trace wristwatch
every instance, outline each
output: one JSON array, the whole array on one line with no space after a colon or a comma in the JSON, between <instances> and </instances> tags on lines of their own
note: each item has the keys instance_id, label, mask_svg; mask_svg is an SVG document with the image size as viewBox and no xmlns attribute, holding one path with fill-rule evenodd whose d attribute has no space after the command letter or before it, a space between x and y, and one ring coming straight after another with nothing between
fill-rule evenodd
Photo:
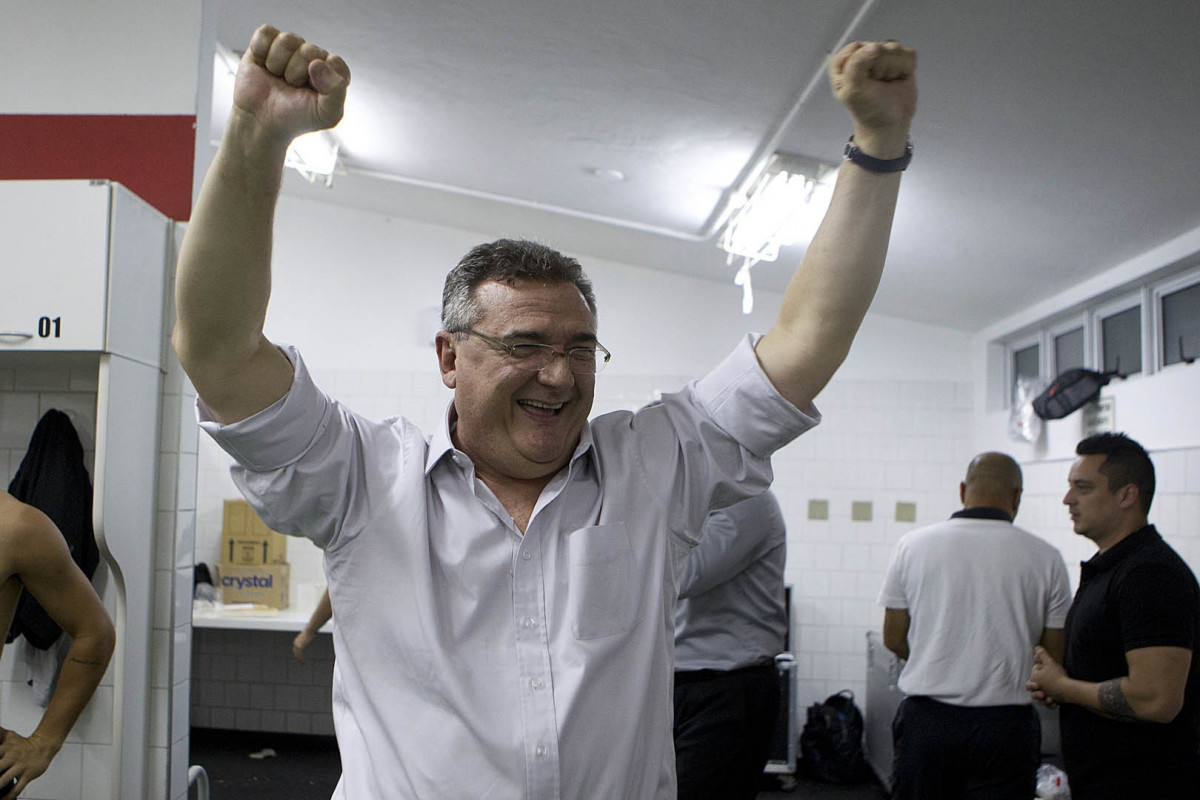
<instances>
[{"instance_id":1,"label":"wristwatch","mask_svg":"<svg viewBox=\"0 0 1200 800\"><path fill-rule=\"evenodd\" d=\"M910 138L907 142L904 154L898 158L888 159L882 159L871 156L861 151L855 143L852 134L843 151L844 158L871 172L882 173L888 173L906 170L911 161L913 153L913 146Z\"/></svg>"}]
</instances>

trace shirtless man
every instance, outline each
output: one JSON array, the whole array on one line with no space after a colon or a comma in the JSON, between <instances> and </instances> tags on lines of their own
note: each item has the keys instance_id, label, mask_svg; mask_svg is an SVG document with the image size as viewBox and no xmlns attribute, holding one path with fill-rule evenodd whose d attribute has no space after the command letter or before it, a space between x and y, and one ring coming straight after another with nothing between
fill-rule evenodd
<instances>
[{"instance_id":1,"label":"shirtless man","mask_svg":"<svg viewBox=\"0 0 1200 800\"><path fill-rule=\"evenodd\" d=\"M0 797L17 798L28 784L46 771L103 677L114 647L115 635L112 622L94 588L71 558L66 542L54 523L43 513L0 490L0 625L9 630L22 587L28 589L50 616L73 640L65 659L55 691L38 727L27 737L5 728L0 715Z\"/></svg>"}]
</instances>

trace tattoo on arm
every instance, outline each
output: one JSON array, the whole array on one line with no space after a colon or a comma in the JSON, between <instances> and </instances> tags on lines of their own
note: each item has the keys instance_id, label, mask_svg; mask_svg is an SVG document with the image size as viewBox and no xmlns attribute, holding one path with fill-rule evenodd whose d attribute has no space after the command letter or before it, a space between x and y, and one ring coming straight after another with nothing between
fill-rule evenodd
<instances>
[{"instance_id":1,"label":"tattoo on arm","mask_svg":"<svg viewBox=\"0 0 1200 800\"><path fill-rule=\"evenodd\" d=\"M107 666L107 663L102 661L84 659L76 657L70 657L68 660L75 663L91 666Z\"/></svg>"},{"instance_id":2,"label":"tattoo on arm","mask_svg":"<svg viewBox=\"0 0 1200 800\"><path fill-rule=\"evenodd\" d=\"M1099 684L1098 697L1099 708L1105 713L1115 719L1123 721L1134 721L1138 719L1121 688L1121 678L1115 678Z\"/></svg>"}]
</instances>

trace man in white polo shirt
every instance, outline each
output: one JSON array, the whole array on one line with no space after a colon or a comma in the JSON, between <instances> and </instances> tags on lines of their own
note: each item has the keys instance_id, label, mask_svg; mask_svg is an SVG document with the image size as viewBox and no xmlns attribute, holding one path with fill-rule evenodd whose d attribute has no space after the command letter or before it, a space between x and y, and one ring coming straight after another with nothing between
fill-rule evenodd
<instances>
[{"instance_id":1,"label":"man in white polo shirt","mask_svg":"<svg viewBox=\"0 0 1200 800\"><path fill-rule=\"evenodd\" d=\"M502 240L475 247L447 277L436 349L442 381L455 395L439 428L427 435L402 417L376 422L357 415L317 388L296 349L274 345L262 333L270 289L271 224L287 145L296 134L337 124L351 75L345 61L298 37L264 26L256 31L240 63L229 126L197 202L180 254L175 349L198 392L202 425L237 462L233 477L261 517L275 530L310 538L323 549L332 605L337 611L333 708L344 773L334 797L357 800L497 798L535 800L675 800L671 704L672 646L677 577L709 511L758 493L771 482L770 454L820 421L812 401L844 359L880 279L915 105L914 52L896 43L852 43L830 59L831 83L856 123L828 216L787 292L777 323L764 337L748 336L711 374L643 409L589 418L597 373L610 356L598 340L595 297L577 261L533 242Z\"/></svg>"},{"instance_id":2,"label":"man in white polo shirt","mask_svg":"<svg viewBox=\"0 0 1200 800\"><path fill-rule=\"evenodd\" d=\"M909 532L897 544L878 600L885 608L884 645L906 661L898 683L905 695L893 723L894 750L892 797L896 800L939 798L1011 798L1025 800L1034 796L1040 753L1040 724L1025 685L1037 644L1059 657L1063 647L1063 628L1071 600L1064 562L1059 552L1046 542L1012 524L1023 492L1020 466L1006 454L992 452L975 456L959 489L964 508L946 521Z\"/></svg>"}]
</instances>

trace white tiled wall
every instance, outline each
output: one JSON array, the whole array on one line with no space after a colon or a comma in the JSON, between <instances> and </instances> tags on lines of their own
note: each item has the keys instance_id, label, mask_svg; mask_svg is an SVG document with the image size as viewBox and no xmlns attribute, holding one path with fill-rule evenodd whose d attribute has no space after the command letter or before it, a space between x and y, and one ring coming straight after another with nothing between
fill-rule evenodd
<instances>
[{"instance_id":1,"label":"white tiled wall","mask_svg":"<svg viewBox=\"0 0 1200 800\"><path fill-rule=\"evenodd\" d=\"M0 365L0 479L6 487L17 471L37 422L47 410L58 409L67 413L80 436L84 449L84 462L90 473L94 460L97 373L96 359L63 359L61 367L57 363L60 359L48 358L36 368Z\"/></svg>"},{"instance_id":2,"label":"white tiled wall","mask_svg":"<svg viewBox=\"0 0 1200 800\"><path fill-rule=\"evenodd\" d=\"M843 688L851 688L865 711L865 634L882 626L882 610L874 603L894 544L905 531L943 519L959 508L958 485L973 454L991 448L1020 453L1014 442L977 442L970 383L835 381L818 400L827 422L783 451L777 459L777 488L789 525L789 551L786 578L793 586L793 646L798 662L798 710ZM1159 483L1149 519L1198 575L1200 566L1200 446L1149 448ZM1021 458L1026 488L1016 522L1061 549L1073 590L1078 584L1079 564L1096 553L1092 542L1073 533L1062 501L1071 458ZM829 522L806 519L810 499L829 499ZM853 502L871 501L874 518L868 522L851 520ZM916 523L895 521L897 502L916 503ZM1187 399L1164 398L1158 413L1167 413ZM1130 433L1137 439L1139 419L1131 415L1126 420Z\"/></svg>"},{"instance_id":3,"label":"white tiled wall","mask_svg":"<svg viewBox=\"0 0 1200 800\"><path fill-rule=\"evenodd\" d=\"M186 800L188 793L187 773L189 751L192 631L191 618L195 542L198 429L194 414L195 392L175 358L169 357L164 378L161 409L160 460L155 565L155 610L151 642L151 738L150 777L148 785L156 794L174 800Z\"/></svg>"},{"instance_id":4,"label":"white tiled wall","mask_svg":"<svg viewBox=\"0 0 1200 800\"><path fill-rule=\"evenodd\" d=\"M194 679L191 700L191 721L195 727L305 734L333 735L330 688L332 683L333 651L331 634L319 634L306 652L306 665L292 659L291 644L294 632L195 629L192 654Z\"/></svg>"},{"instance_id":5,"label":"white tiled wall","mask_svg":"<svg viewBox=\"0 0 1200 800\"><path fill-rule=\"evenodd\" d=\"M1195 574L1200 574L1200 446L1172 449L1149 450L1155 466L1157 486L1149 518L1166 540L1189 565ZM1073 459L1059 459L1023 465L1026 487L1017 523L1045 538L1061 551L1066 561L1073 592L1078 584L1080 562L1093 556L1097 550L1090 541L1073 533L1066 510L1061 501L1066 489L1067 474Z\"/></svg>"},{"instance_id":6,"label":"white tiled wall","mask_svg":"<svg viewBox=\"0 0 1200 800\"><path fill-rule=\"evenodd\" d=\"M912 527L942 519L958 507L956 489L971 455L971 395L969 383L944 381L872 381L835 379L816 401L825 417L823 424L777 455L775 488L788 522L788 556L785 578L793 588L793 651L798 662L796 705L799 710L842 689L851 689L865 710L866 633L881 628L882 610L874 603L895 541ZM897 503L915 504L916 522L896 522ZM827 501L828 520L809 519L809 501ZM851 518L855 504L869 504L870 520Z\"/></svg>"},{"instance_id":7,"label":"white tiled wall","mask_svg":"<svg viewBox=\"0 0 1200 800\"><path fill-rule=\"evenodd\" d=\"M97 360L52 353L34 365L7 366L0 360L0 479L6 487L18 469L38 421L45 412L53 408L67 412L85 448L84 461L90 472L94 462ZM29 786L23 796L29 800L82 800L82 786L109 784L113 722L113 675L111 667L47 772ZM0 661L0 704L4 726L28 735L39 723L44 710L33 703L30 687L26 684L27 672L16 643L6 646ZM117 599L106 566L102 563L92 581L111 614Z\"/></svg>"}]
</instances>

